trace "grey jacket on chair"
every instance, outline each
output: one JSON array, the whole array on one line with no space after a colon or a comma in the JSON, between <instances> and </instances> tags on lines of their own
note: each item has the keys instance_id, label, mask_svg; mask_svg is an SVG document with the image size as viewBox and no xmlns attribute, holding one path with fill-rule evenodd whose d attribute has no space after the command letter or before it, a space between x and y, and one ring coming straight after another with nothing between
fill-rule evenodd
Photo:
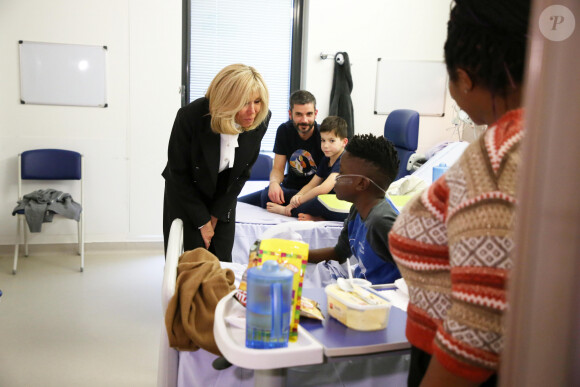
<instances>
[{"instance_id":1,"label":"grey jacket on chair","mask_svg":"<svg viewBox=\"0 0 580 387\"><path fill-rule=\"evenodd\" d=\"M72 198L70 194L61 192L54 189L46 189L32 192L23 196L22 200L18 201L18 205L13 210L12 215L16 215L17 211L24 210L25 216L30 232L40 232L42 223L47 222L52 222L52 218L55 213L74 220L79 221L82 209L81 205L75 202Z\"/></svg>"}]
</instances>

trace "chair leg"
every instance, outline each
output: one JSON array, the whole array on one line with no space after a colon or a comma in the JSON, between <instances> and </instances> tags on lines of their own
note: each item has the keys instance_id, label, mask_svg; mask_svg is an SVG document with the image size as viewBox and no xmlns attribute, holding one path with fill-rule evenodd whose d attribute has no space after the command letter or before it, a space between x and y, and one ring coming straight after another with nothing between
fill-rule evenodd
<instances>
[{"instance_id":1,"label":"chair leg","mask_svg":"<svg viewBox=\"0 0 580 387\"><path fill-rule=\"evenodd\" d=\"M22 221L21 223L22 225L22 231L24 239L24 245L25 251L24 256L27 257L29 256L28 241L28 234L27 225L23 224L26 222Z\"/></svg>"},{"instance_id":2,"label":"chair leg","mask_svg":"<svg viewBox=\"0 0 580 387\"><path fill-rule=\"evenodd\" d=\"M83 216L81 213L81 217L78 223L78 234L79 254L81 258L81 264L80 271L83 272L84 270L84 227Z\"/></svg>"},{"instance_id":3,"label":"chair leg","mask_svg":"<svg viewBox=\"0 0 580 387\"><path fill-rule=\"evenodd\" d=\"M82 248L81 247L82 243L81 236L81 232L82 220L79 220L77 223L77 231L78 239L77 254L81 256L81 252Z\"/></svg>"},{"instance_id":4,"label":"chair leg","mask_svg":"<svg viewBox=\"0 0 580 387\"><path fill-rule=\"evenodd\" d=\"M20 215L16 215L17 219L16 241L15 245L14 256L13 267L12 274L15 275L17 270L17 266L19 253L20 235L20 231L21 217Z\"/></svg>"}]
</instances>

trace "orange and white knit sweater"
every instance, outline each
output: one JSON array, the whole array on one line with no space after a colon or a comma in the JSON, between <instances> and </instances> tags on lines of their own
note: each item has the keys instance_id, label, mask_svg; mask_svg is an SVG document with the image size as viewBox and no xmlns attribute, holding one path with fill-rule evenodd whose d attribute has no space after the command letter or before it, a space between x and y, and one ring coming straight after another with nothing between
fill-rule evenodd
<instances>
[{"instance_id":1,"label":"orange and white knit sweater","mask_svg":"<svg viewBox=\"0 0 580 387\"><path fill-rule=\"evenodd\" d=\"M523 133L522 121L523 111L519 109L506 113L475 142L468 147L459 160L425 191L410 201L398 217L389 235L389 243L392 254L409 288L410 296L406 334L411 344L434 356L451 372L475 382L482 382L497 370L504 339L503 315L506 309L506 283L512 263L516 184L520 155L519 149Z\"/></svg>"}]
</instances>

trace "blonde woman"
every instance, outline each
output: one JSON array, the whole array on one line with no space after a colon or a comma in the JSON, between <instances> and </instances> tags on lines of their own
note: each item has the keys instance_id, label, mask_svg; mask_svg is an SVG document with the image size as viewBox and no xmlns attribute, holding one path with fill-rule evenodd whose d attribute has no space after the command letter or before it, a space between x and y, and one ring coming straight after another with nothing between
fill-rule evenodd
<instances>
[{"instance_id":1,"label":"blonde woman","mask_svg":"<svg viewBox=\"0 0 580 387\"><path fill-rule=\"evenodd\" d=\"M262 77L254 68L241 64L233 64L222 69L212 81L205 96L192 102L178 111L168 145L168 161L162 175L165 179L165 187L163 225L165 249L167 245L169 231L172 221L177 218L182 219L184 226L184 247L187 251L201 246L215 254L222 261L231 261L231 252L234 240L236 203L237 197L250 175L251 169L259 154L261 141L267 129L271 114L268 108L268 90Z\"/></svg>"}]
</instances>

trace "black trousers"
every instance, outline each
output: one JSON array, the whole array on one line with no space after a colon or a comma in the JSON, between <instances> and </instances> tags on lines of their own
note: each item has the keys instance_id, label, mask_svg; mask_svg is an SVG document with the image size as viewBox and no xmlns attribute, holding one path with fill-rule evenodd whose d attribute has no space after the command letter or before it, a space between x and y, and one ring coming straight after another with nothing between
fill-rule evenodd
<instances>
[{"instance_id":1,"label":"black trousers","mask_svg":"<svg viewBox=\"0 0 580 387\"><path fill-rule=\"evenodd\" d=\"M183 234L184 250L187 251L200 247L205 248L205 244L201 236L201 232L198 227L186 214L172 196L166 184L164 198L163 224L164 242L165 253L166 252L170 228L174 219L178 218L183 221ZM230 220L227 222L218 220L214 231L215 233L213 237L208 250L214 254L221 261L232 262L232 250L234 242L235 230L235 202L234 209L230 215Z\"/></svg>"},{"instance_id":2,"label":"black trousers","mask_svg":"<svg viewBox=\"0 0 580 387\"><path fill-rule=\"evenodd\" d=\"M411 349L411 357L409 373L408 380L408 387L418 387L426 373L430 361L432 356L427 353L416 347L412 346ZM482 387L493 387L497 386L497 374L493 374L491 377L481 384Z\"/></svg>"}]
</instances>

